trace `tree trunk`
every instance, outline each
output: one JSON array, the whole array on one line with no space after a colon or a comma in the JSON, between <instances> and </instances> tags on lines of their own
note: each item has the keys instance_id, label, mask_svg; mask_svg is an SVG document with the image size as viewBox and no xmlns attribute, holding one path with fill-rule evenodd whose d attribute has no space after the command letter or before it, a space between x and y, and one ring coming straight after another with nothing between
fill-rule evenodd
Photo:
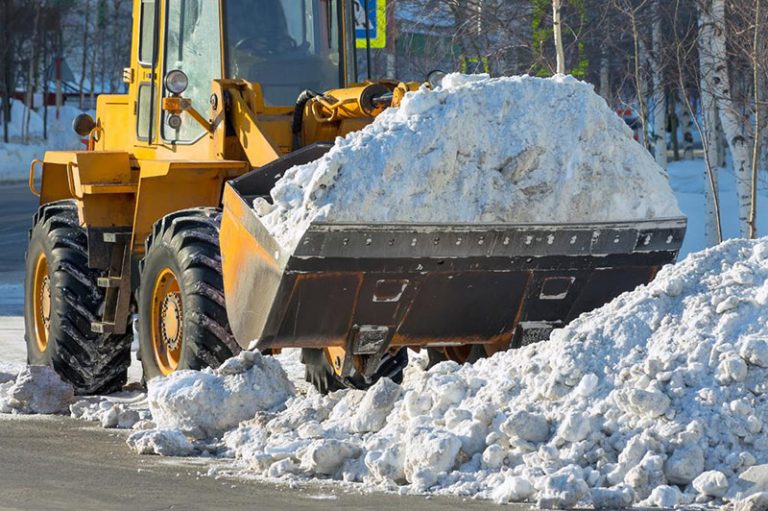
<instances>
[{"instance_id":1,"label":"tree trunk","mask_svg":"<svg viewBox=\"0 0 768 511\"><path fill-rule=\"evenodd\" d=\"M714 90L718 106L720 120L731 152L733 169L736 176L739 224L741 236L748 236L751 205L751 153L750 134L747 127L749 122L739 111L733 100L727 62L728 60L726 42L727 38L725 20L725 0L713 0L711 15L713 26L711 46L714 63Z\"/></svg>"},{"instance_id":2,"label":"tree trunk","mask_svg":"<svg viewBox=\"0 0 768 511\"><path fill-rule=\"evenodd\" d=\"M650 62L653 87L654 112L653 137L654 156L657 164L666 170L667 166L666 119L667 108L663 64L663 50L662 19L660 11L660 0L655 0L653 6L652 49L649 61Z\"/></svg>"},{"instance_id":3,"label":"tree trunk","mask_svg":"<svg viewBox=\"0 0 768 511\"><path fill-rule=\"evenodd\" d=\"M714 62L712 57L711 44L713 28L710 14L711 0L701 0L698 4L698 22L699 26L698 45L700 76L702 122L700 132L704 149L705 167L705 179L708 184L705 188L705 241L708 246L713 246L720 242L719 229L719 220L716 207L719 191L717 173L717 115L714 88ZM691 116L695 118L695 112L690 112Z\"/></svg>"},{"instance_id":4,"label":"tree trunk","mask_svg":"<svg viewBox=\"0 0 768 511\"><path fill-rule=\"evenodd\" d=\"M81 71L79 83L80 110L85 110L85 97L84 84L86 75L88 54L88 37L90 29L89 23L90 11L90 0L85 0L83 4L84 5L83 26L82 48L81 61Z\"/></svg>"},{"instance_id":5,"label":"tree trunk","mask_svg":"<svg viewBox=\"0 0 768 511\"><path fill-rule=\"evenodd\" d=\"M600 63L599 86L600 95L611 105L610 73L610 63L607 52L603 47Z\"/></svg>"},{"instance_id":6,"label":"tree trunk","mask_svg":"<svg viewBox=\"0 0 768 511\"><path fill-rule=\"evenodd\" d=\"M636 39L636 62L635 66L636 78L637 96L642 128L642 133L641 142L646 149L650 149L650 144L648 138L648 109L646 99L648 96L648 77L646 71L646 67L648 63L648 52L646 43L637 30L636 23L636 19L633 15L633 29Z\"/></svg>"},{"instance_id":7,"label":"tree trunk","mask_svg":"<svg viewBox=\"0 0 768 511\"><path fill-rule=\"evenodd\" d=\"M759 162L761 151L762 110L761 101L761 74L759 68L759 55L761 8L761 0L755 0L755 24L753 34L752 63L753 71L753 90L754 106L755 110L754 115L754 127L750 193L751 191L750 212L748 223L749 229L748 235L751 240L757 238L757 178L759 167Z\"/></svg>"},{"instance_id":8,"label":"tree trunk","mask_svg":"<svg viewBox=\"0 0 768 511\"><path fill-rule=\"evenodd\" d=\"M557 62L557 74L565 74L565 59L562 35L561 14L561 0L553 0L553 28Z\"/></svg>"},{"instance_id":9,"label":"tree trunk","mask_svg":"<svg viewBox=\"0 0 768 511\"><path fill-rule=\"evenodd\" d=\"M33 4L35 14L33 24L33 30L31 38L31 53L29 59L29 63L27 81L27 88L25 102L26 109L22 125L22 139L24 144L29 143L31 115L35 88L35 83L37 79L38 49L38 36L40 25L40 12L44 7L44 3L39 4Z\"/></svg>"}]
</instances>

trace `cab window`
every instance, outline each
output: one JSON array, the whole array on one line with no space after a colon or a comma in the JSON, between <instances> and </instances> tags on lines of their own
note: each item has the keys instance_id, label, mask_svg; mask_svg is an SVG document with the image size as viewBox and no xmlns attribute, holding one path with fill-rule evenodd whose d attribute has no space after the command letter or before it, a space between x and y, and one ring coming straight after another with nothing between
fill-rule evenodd
<instances>
[{"instance_id":1,"label":"cab window","mask_svg":"<svg viewBox=\"0 0 768 511\"><path fill-rule=\"evenodd\" d=\"M165 73L175 69L181 70L188 76L189 84L183 96L190 99L193 107L205 117L209 109L209 99L211 92L211 81L221 77L221 60L219 11L218 2L207 0L167 0L167 32L165 62ZM182 115L182 126L178 130L171 128L165 121L166 113L163 125L163 139L176 142L192 142L204 134L206 130L187 115Z\"/></svg>"}]
</instances>

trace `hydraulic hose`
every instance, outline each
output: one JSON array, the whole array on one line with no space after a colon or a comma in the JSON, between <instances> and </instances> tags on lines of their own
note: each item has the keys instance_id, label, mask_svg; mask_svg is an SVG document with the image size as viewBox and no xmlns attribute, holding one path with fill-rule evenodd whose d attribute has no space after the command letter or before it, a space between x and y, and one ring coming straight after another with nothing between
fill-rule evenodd
<instances>
[{"instance_id":1,"label":"hydraulic hose","mask_svg":"<svg viewBox=\"0 0 768 511\"><path fill-rule=\"evenodd\" d=\"M293 116L292 125L292 131L293 139L292 150L295 151L301 147L301 134L303 123L303 117L304 109L307 103L308 102L315 97L319 96L320 94L312 90L308 89L300 93L297 99Z\"/></svg>"}]
</instances>

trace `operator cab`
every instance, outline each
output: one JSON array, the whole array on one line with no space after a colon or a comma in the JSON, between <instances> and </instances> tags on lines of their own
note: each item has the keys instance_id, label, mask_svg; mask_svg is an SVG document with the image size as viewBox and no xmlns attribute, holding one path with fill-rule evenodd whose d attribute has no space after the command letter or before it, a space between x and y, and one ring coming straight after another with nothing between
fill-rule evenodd
<instances>
[{"instance_id":1,"label":"operator cab","mask_svg":"<svg viewBox=\"0 0 768 511\"><path fill-rule=\"evenodd\" d=\"M249 0L229 0L224 4L226 77L241 79L261 84L266 105L293 105L301 91L308 89L322 91L342 87L345 81L342 63L341 19L340 0L261 0L255 3Z\"/></svg>"},{"instance_id":2,"label":"operator cab","mask_svg":"<svg viewBox=\"0 0 768 511\"><path fill-rule=\"evenodd\" d=\"M137 134L139 140L157 139L157 132L164 141L179 144L192 144L205 133L195 122L169 123L169 116L163 111L159 130L153 127L159 103L157 90L163 98L172 94L161 82L172 70L181 70L188 76L188 83L184 95L199 112L207 112L211 91L211 81L217 79L242 79L260 86L266 107L293 107L302 91L309 89L320 92L339 88L356 81L352 8L351 0L145 0L136 0L140 4L139 64L141 76L152 76L149 69L156 69L158 79L138 84Z\"/></svg>"}]
</instances>

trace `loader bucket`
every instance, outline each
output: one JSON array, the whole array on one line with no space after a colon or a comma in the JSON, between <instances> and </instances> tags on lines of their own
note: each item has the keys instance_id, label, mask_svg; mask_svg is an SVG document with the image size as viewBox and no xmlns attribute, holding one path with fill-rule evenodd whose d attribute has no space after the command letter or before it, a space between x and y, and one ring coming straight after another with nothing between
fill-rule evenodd
<instances>
[{"instance_id":1,"label":"loader bucket","mask_svg":"<svg viewBox=\"0 0 768 511\"><path fill-rule=\"evenodd\" d=\"M516 347L547 338L552 330L653 278L660 267L675 261L687 226L684 218L613 223L540 225L352 224L317 222L310 226L293 252L287 253L272 237L251 208L252 200L265 192L270 179L303 158L309 161L328 148L311 147L287 163L278 161L226 184L221 239L226 306L234 335L243 348L255 340L259 349L342 346L356 354L374 354L384 346L446 346L488 344Z\"/></svg>"}]
</instances>

